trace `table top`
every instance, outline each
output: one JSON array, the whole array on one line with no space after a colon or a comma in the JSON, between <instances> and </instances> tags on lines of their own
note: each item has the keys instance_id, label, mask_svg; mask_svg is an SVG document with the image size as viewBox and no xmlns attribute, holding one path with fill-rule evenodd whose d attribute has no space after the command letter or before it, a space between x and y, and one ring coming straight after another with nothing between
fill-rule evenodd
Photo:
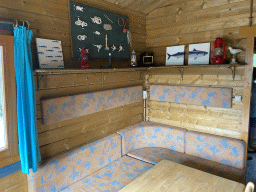
<instances>
[{"instance_id":1,"label":"table top","mask_svg":"<svg viewBox=\"0 0 256 192\"><path fill-rule=\"evenodd\" d=\"M192 168L170 161L166 160L162 160L152 168L133 181L125 187L118 192L243 192L245 188L243 184L214 175Z\"/></svg>"}]
</instances>

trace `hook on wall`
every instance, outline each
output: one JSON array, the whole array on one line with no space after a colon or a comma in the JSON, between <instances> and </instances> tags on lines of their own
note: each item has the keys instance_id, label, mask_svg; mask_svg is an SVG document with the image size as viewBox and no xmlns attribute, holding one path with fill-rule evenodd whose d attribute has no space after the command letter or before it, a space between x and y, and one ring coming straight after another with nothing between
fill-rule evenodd
<instances>
[{"instance_id":1,"label":"hook on wall","mask_svg":"<svg viewBox=\"0 0 256 192\"><path fill-rule=\"evenodd\" d=\"M28 30L30 27L29 23L26 19L27 27Z\"/></svg>"},{"instance_id":2,"label":"hook on wall","mask_svg":"<svg viewBox=\"0 0 256 192\"><path fill-rule=\"evenodd\" d=\"M182 68L178 67L179 73L180 71L182 81L183 81L184 71L184 67L180 67Z\"/></svg>"},{"instance_id":3,"label":"hook on wall","mask_svg":"<svg viewBox=\"0 0 256 192\"><path fill-rule=\"evenodd\" d=\"M25 26L25 21L24 20L20 20L22 21L22 26Z\"/></svg>"},{"instance_id":4,"label":"hook on wall","mask_svg":"<svg viewBox=\"0 0 256 192\"><path fill-rule=\"evenodd\" d=\"M16 18L14 25L13 23L13 28L18 27L18 20Z\"/></svg>"}]
</instances>

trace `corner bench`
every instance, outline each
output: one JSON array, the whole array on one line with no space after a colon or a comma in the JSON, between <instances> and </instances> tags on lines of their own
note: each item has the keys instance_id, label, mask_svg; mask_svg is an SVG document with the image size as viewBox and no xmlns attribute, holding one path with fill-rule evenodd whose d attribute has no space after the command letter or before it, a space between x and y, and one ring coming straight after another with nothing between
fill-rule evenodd
<instances>
[{"instance_id":1,"label":"corner bench","mask_svg":"<svg viewBox=\"0 0 256 192\"><path fill-rule=\"evenodd\" d=\"M64 154L55 157L39 166L38 172L34 173L31 172L29 176L29 190L32 191L92 191L118 191L147 170L155 164L163 159L169 160L210 173L240 182L244 180L244 176L245 170L243 169L244 157L243 149L244 145L244 141L195 132L191 132L184 129L176 128L162 124L150 122L141 122L109 136ZM196 146L202 146L199 154ZM215 156L217 151L224 156Z\"/></svg>"},{"instance_id":2,"label":"corner bench","mask_svg":"<svg viewBox=\"0 0 256 192\"><path fill-rule=\"evenodd\" d=\"M118 191L163 159L169 160L229 179L244 183L245 175L244 162L245 164L245 143L240 140L186 130L186 129L171 126L147 121L130 126L106 137L83 146L40 163L37 173L30 172L28 177L29 191L50 191L54 192L59 191L72 191L76 192L83 191ZM103 110L142 100L142 86L136 86L136 87L91 93L83 95L63 97L59 99L55 98L45 102L43 106L43 115L45 123L54 123ZM82 106L86 106L87 111L84 113ZM75 112L71 114L69 108ZM65 111L60 111L65 106Z\"/></svg>"}]
</instances>

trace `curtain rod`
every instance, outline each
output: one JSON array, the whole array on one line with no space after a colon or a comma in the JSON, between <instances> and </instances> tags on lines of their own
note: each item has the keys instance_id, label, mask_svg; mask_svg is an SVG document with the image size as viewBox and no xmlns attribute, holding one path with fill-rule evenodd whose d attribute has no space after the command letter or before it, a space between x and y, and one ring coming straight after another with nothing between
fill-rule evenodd
<instances>
[{"instance_id":1,"label":"curtain rod","mask_svg":"<svg viewBox=\"0 0 256 192\"><path fill-rule=\"evenodd\" d=\"M22 24L24 27L26 22L27 23L27 27L29 30L29 26L30 26L28 21L20 20L20 21L12 19L10 19L0 18L0 23L11 24L14 26L12 27L17 27L21 21L22 23Z\"/></svg>"}]
</instances>

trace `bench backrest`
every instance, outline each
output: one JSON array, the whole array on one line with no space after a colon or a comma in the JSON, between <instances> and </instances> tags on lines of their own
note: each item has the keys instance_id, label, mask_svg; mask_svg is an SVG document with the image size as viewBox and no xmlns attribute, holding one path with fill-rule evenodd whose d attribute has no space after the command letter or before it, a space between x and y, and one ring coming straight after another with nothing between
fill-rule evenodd
<instances>
[{"instance_id":1,"label":"bench backrest","mask_svg":"<svg viewBox=\"0 0 256 192\"><path fill-rule=\"evenodd\" d=\"M242 169L244 168L245 158L245 142L241 140L213 135L202 133L190 131L186 131L185 142L185 153L191 155L199 157L227 165Z\"/></svg>"},{"instance_id":2,"label":"bench backrest","mask_svg":"<svg viewBox=\"0 0 256 192\"><path fill-rule=\"evenodd\" d=\"M67 96L42 100L42 112L43 122L45 125L59 122L83 116L94 113L126 105L138 102L143 100L142 94L143 86L136 86L132 87L101 91L97 92L87 93L77 95Z\"/></svg>"},{"instance_id":3,"label":"bench backrest","mask_svg":"<svg viewBox=\"0 0 256 192\"><path fill-rule=\"evenodd\" d=\"M31 171L28 177L29 192L46 191L59 191L89 175L111 163L121 158L121 136L118 134L114 134L109 136L91 143L84 146L71 151L60 155L53 158L40 165L36 174Z\"/></svg>"},{"instance_id":4,"label":"bench backrest","mask_svg":"<svg viewBox=\"0 0 256 192\"><path fill-rule=\"evenodd\" d=\"M161 85L151 85L150 88L150 100L161 101L166 101L175 103L179 103L196 105L200 105L213 107L226 108L231 108L232 98L232 90L231 88L227 88L205 87L201 87L183 86Z\"/></svg>"},{"instance_id":5,"label":"bench backrest","mask_svg":"<svg viewBox=\"0 0 256 192\"><path fill-rule=\"evenodd\" d=\"M150 147L158 147L167 148L176 151L184 153L184 147L185 149L184 142L185 134L186 130L184 129L173 127L172 127L168 125L146 121L148 122L142 122L138 124L128 127L127 128L120 131L118 133L122 135L122 154L124 155L134 150L139 148Z\"/></svg>"}]
</instances>

